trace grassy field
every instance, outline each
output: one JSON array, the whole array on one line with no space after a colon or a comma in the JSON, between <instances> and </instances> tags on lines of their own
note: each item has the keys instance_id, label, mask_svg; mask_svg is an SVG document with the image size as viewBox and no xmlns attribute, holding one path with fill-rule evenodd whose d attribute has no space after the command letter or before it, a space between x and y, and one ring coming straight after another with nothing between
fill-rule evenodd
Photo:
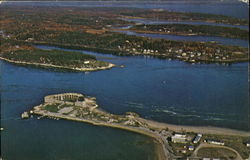
<instances>
[{"instance_id":1,"label":"grassy field","mask_svg":"<svg viewBox=\"0 0 250 160\"><path fill-rule=\"evenodd\" d=\"M50 104L52 105L48 105L44 106L44 109L50 112L58 113L57 112L59 111L58 106L58 104Z\"/></svg>"},{"instance_id":2,"label":"grassy field","mask_svg":"<svg viewBox=\"0 0 250 160\"><path fill-rule=\"evenodd\" d=\"M214 139L222 141L226 144L224 145L234 149L241 155L244 160L245 157L245 159L249 157L250 149L249 147L248 149L244 143L249 137L230 136L224 135L203 135L202 140L203 141L205 139Z\"/></svg>"},{"instance_id":3,"label":"grassy field","mask_svg":"<svg viewBox=\"0 0 250 160\"><path fill-rule=\"evenodd\" d=\"M215 148L205 147L207 148L202 148L199 150L197 155L200 157L215 158L225 159L230 160L230 159L232 160L236 158L237 157L236 153L233 152L233 151L223 148Z\"/></svg>"}]
</instances>

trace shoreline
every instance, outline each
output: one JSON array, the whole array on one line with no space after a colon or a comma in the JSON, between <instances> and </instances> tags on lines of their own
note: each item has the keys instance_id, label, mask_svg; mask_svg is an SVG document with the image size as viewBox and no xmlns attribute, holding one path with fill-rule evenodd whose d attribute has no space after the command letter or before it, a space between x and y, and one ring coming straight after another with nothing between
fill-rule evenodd
<instances>
[{"instance_id":1,"label":"shoreline","mask_svg":"<svg viewBox=\"0 0 250 160\"><path fill-rule=\"evenodd\" d=\"M226 23L224 21L224 23L216 21L217 20L195 20L191 19L193 20L189 19L190 20L182 19L166 19L162 18L164 19L160 19L158 20L167 21L172 21L179 22L183 21L190 22L204 22L208 23L221 24L231 25L238 26L247 26L250 24L246 24L232 23L228 23L230 22ZM120 18L131 19L140 19L151 20L155 20L154 18L150 17L144 17L132 16L128 16L124 15Z\"/></svg>"},{"instance_id":2,"label":"shoreline","mask_svg":"<svg viewBox=\"0 0 250 160\"><path fill-rule=\"evenodd\" d=\"M60 48L67 49L86 50L104 54L111 54L117 56L151 56L155 58L162 59L171 59L180 61L188 63L192 63L197 64L195 63L209 64L213 64L217 63L222 64L229 64L236 63L249 62L249 58L243 58L227 59L223 60L223 59L216 60L218 59L201 59L197 60L197 59L194 61L184 59L186 58L180 57L173 57L172 55L158 54L160 53L155 54L151 53L146 54L144 53L140 54L132 53L128 53L124 51L118 50L94 48L90 48L85 46L73 45L61 44L55 43L39 42L37 41L32 44L37 45L41 45L58 47ZM208 42L211 43L213 42Z\"/></svg>"},{"instance_id":3,"label":"shoreline","mask_svg":"<svg viewBox=\"0 0 250 160\"><path fill-rule=\"evenodd\" d=\"M181 131L190 132L197 132L205 134L211 134L224 135L241 136L246 137L250 136L250 132L241 130L226 128L221 127L207 126L197 126L183 125L179 125L162 122L155 121L153 120L149 120L141 118L139 119L148 123L150 123L154 126L157 126L162 128L166 127L170 130L177 132L183 132Z\"/></svg>"},{"instance_id":4,"label":"shoreline","mask_svg":"<svg viewBox=\"0 0 250 160\"><path fill-rule=\"evenodd\" d=\"M194 33L177 32L170 32L172 33L164 32L156 31L146 30L130 29L121 29L117 31L131 31L136 33L149 34L153 34L166 35L170 35L185 36L203 36L214 37L218 37L232 39L237 39L245 41L247 41L249 40L245 38L235 37L230 37L219 35L220 36L206 34Z\"/></svg>"},{"instance_id":5,"label":"shoreline","mask_svg":"<svg viewBox=\"0 0 250 160\"><path fill-rule=\"evenodd\" d=\"M72 121L85 123L90 124L96 126L110 127L111 128L119 129L147 136L154 139L158 143L159 147L156 148L156 153L159 160L167 160L167 159L171 160L171 156L172 156L166 148L165 146L168 146L165 139L159 135L157 135L153 133L148 130L142 129L142 128L140 129L136 127L129 127L127 126L114 124L101 122L90 120L80 118L70 117L62 115L49 114L48 112L47 114L36 112L34 110L33 114L38 115L45 117L50 117L62 119Z\"/></svg>"},{"instance_id":6,"label":"shoreline","mask_svg":"<svg viewBox=\"0 0 250 160\"><path fill-rule=\"evenodd\" d=\"M98 107L95 97L88 97L82 94L76 93L60 93L62 94L49 95L44 97L44 103L33 107L30 111L22 113L22 118L29 118L29 114L37 115L43 117L47 117L55 119L61 119L91 124L92 125L99 126L110 127L136 133L147 136L151 138L157 142L155 149L156 154L159 160L170 160L177 156L174 154L172 146L168 139L171 136L176 133L189 134L187 133L197 134L214 135L223 136L221 135L229 136L250 137L250 133L246 131L243 131L225 128L213 127L205 127L177 125L159 122L142 118L137 113L131 112L127 112L122 115L113 114L105 111Z\"/></svg>"},{"instance_id":7,"label":"shoreline","mask_svg":"<svg viewBox=\"0 0 250 160\"><path fill-rule=\"evenodd\" d=\"M11 63L19 65L24 65L37 66L42 68L46 68L47 66L47 68L60 69L70 70L78 72L84 72L103 70L110 69L116 66L115 64L110 63L108 64L110 65L101 67L93 68L77 68L79 67L74 68L65 66L62 66L50 64L35 63L29 62L17 61L8 59L6 58L0 57L0 61L1 60Z\"/></svg>"},{"instance_id":8,"label":"shoreline","mask_svg":"<svg viewBox=\"0 0 250 160\"><path fill-rule=\"evenodd\" d=\"M163 160L170 160L174 157L175 157L172 152L167 149L170 148L170 147L165 137L159 134L158 132L149 130L149 129L135 127L122 125L120 124L109 123L80 118L72 117L69 116L56 114L48 112L49 113L42 113L38 111L33 111L33 114L39 116L56 118L66 120L90 124L90 125L107 127L124 130L126 131L135 133L150 137L151 139L156 141L155 148L156 155L158 158L156 159ZM226 128L213 127L199 126L194 126L176 125L165 123L149 120L138 117L140 118L137 119L142 120L148 124L152 127L157 128L157 130L162 129L167 129L172 132L193 132L205 134L224 135L240 136L245 137L249 137L250 133L246 131L243 131Z\"/></svg>"}]
</instances>

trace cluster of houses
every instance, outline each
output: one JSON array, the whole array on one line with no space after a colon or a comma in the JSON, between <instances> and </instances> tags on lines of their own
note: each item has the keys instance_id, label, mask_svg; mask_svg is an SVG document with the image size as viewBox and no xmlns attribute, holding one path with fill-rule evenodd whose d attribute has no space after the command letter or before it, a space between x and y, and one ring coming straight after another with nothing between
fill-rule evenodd
<instances>
[{"instance_id":1,"label":"cluster of houses","mask_svg":"<svg viewBox=\"0 0 250 160\"><path fill-rule=\"evenodd\" d=\"M220 49L216 49L215 52L207 53L205 52L207 51L188 51L186 52L181 49L174 51L175 55L172 55L176 57L174 58L180 59L185 61L194 63L195 62L208 59L211 60L220 61L224 61L228 59L230 59L230 55L227 54L222 52ZM169 49L169 53L171 53L173 52L172 49Z\"/></svg>"},{"instance_id":2,"label":"cluster of houses","mask_svg":"<svg viewBox=\"0 0 250 160\"><path fill-rule=\"evenodd\" d=\"M180 145L177 145L176 151L182 153L182 154L186 154L194 151L198 144L199 143L201 142L202 138L203 135L199 133L195 135L195 137L185 134L176 133L171 136L171 142L174 143L183 144L183 146L181 145L182 147L179 147ZM225 142L219 140L211 139L204 139L203 142L204 143L216 145L223 146L225 145ZM250 139L244 142L244 143L246 147L250 147ZM207 159L202 159L205 160ZM215 160L217 159L212 159Z\"/></svg>"},{"instance_id":3,"label":"cluster of houses","mask_svg":"<svg viewBox=\"0 0 250 160\"><path fill-rule=\"evenodd\" d=\"M195 146L200 142L203 135L199 133L193 138L192 137L185 134L175 133L175 134L171 136L171 142L174 143L178 143L187 144L189 145L184 145L184 149L180 150L181 153L187 153L187 151L193 151L195 150ZM206 143L211 144L224 146L225 144L225 143L219 140L211 139L204 139L204 141L202 142ZM250 146L250 143L246 143L246 146Z\"/></svg>"},{"instance_id":4,"label":"cluster of houses","mask_svg":"<svg viewBox=\"0 0 250 160\"><path fill-rule=\"evenodd\" d=\"M171 136L171 142L176 143L182 143L184 144L189 143L190 145L185 146L187 145L184 146L184 149L181 150L181 153L187 153L187 149L189 151L194 151L195 147L194 145L198 143L199 143L200 139L201 141L202 134L197 134L192 140L192 137L188 136L189 135L176 133L175 134ZM190 144L190 141L192 143L194 144L191 144Z\"/></svg>"},{"instance_id":5,"label":"cluster of houses","mask_svg":"<svg viewBox=\"0 0 250 160\"><path fill-rule=\"evenodd\" d=\"M127 40L125 41L127 45L121 46L119 44L118 48L119 50L128 52L135 55L141 55L139 54L148 55L146 54L150 55L154 55L159 53L159 51L157 50L151 49L147 49L141 48L141 45L135 43L131 44L133 43L128 40Z\"/></svg>"},{"instance_id":6,"label":"cluster of houses","mask_svg":"<svg viewBox=\"0 0 250 160\"><path fill-rule=\"evenodd\" d=\"M5 34L3 30L0 30L0 36L5 39L8 39L12 36Z\"/></svg>"},{"instance_id":7,"label":"cluster of houses","mask_svg":"<svg viewBox=\"0 0 250 160\"><path fill-rule=\"evenodd\" d=\"M171 141L174 143L188 143L190 140L190 136L189 138L186 134L182 134L176 133L171 137ZM198 133L192 141L192 143L196 144L201 140L202 134Z\"/></svg>"},{"instance_id":8,"label":"cluster of houses","mask_svg":"<svg viewBox=\"0 0 250 160\"><path fill-rule=\"evenodd\" d=\"M190 141L190 137L189 137L185 134L181 134L177 133L172 136L171 137L171 141L174 143L189 143ZM211 144L222 145L222 146L226 144L225 143L221 141L212 139L205 139L204 142L207 143ZM193 144L195 144L199 143L202 137L202 134L198 133L194 138L192 141ZM191 148L193 148L192 146Z\"/></svg>"},{"instance_id":9,"label":"cluster of houses","mask_svg":"<svg viewBox=\"0 0 250 160\"><path fill-rule=\"evenodd\" d=\"M131 42L127 40L125 42L126 45L120 46L119 44L118 48L119 50L127 52L134 55L153 55L157 56L158 55L165 56L170 58L177 59L188 62L193 63L194 63L207 60L220 61L225 61L229 59L231 59L231 57L229 54L225 53L219 49L217 49L214 51L210 53L209 53L205 51L184 51L183 49L175 48L170 48L165 50L164 53L159 54L160 51L155 49L143 48L139 45Z\"/></svg>"}]
</instances>

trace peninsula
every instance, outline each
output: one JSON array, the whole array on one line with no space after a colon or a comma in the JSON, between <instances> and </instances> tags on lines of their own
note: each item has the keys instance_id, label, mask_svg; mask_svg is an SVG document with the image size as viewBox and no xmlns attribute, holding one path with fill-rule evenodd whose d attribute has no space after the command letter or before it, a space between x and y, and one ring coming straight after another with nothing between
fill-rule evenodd
<instances>
[{"instance_id":1,"label":"peninsula","mask_svg":"<svg viewBox=\"0 0 250 160\"><path fill-rule=\"evenodd\" d=\"M99 61L93 56L85 54L78 52L70 52L58 50L45 50L37 49L31 46L16 45L13 50L12 48L10 51L6 50L0 53L0 59L8 62L20 65L28 65L35 66L41 68L50 68L59 70L80 71L92 71L108 69L114 67L115 65L107 62Z\"/></svg>"},{"instance_id":2,"label":"peninsula","mask_svg":"<svg viewBox=\"0 0 250 160\"><path fill-rule=\"evenodd\" d=\"M172 125L153 121L142 118L137 114L132 112L128 112L124 115L117 115L106 112L99 108L95 98L86 96L82 94L76 93L63 93L61 94L49 95L44 98L44 103L36 106L28 112L24 112L22 115L22 118L28 118L30 113L31 114L39 115L43 117L50 117L56 119L63 119L82 122L100 126L104 126L127 130L128 131L134 132L148 136L154 139L159 143L159 147L157 153L157 159L161 160L170 159L174 157L180 156L179 149L180 145L176 145L176 141L178 143L184 138L175 138L176 134L179 133L185 134L185 146L188 144L196 148L205 148L203 147L198 147L199 143L192 142L192 139L196 139L195 138L196 133L203 134L202 140L207 140L206 146L211 147L207 142L211 143L207 139L216 137L224 139L223 146L226 142L227 147L234 151L232 154L238 155L241 159L241 157L246 157L248 151L247 147L244 147L244 140L250 137L250 133L242 131L227 129L208 127L198 127L184 126ZM181 154L181 156L187 156L191 157L196 156L189 150L185 150L188 151L184 154ZM230 142L231 139L236 139L237 137L237 141L232 144ZM201 137L197 140L200 141ZM200 153L196 150L196 152ZM203 143L200 144L204 145Z\"/></svg>"}]
</instances>

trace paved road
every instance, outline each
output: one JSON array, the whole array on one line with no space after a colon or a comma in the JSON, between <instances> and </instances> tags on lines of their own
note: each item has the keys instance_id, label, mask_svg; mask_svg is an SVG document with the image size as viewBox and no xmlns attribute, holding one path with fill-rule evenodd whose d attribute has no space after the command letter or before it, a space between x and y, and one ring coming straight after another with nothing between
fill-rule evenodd
<instances>
[{"instance_id":1,"label":"paved road","mask_svg":"<svg viewBox=\"0 0 250 160\"><path fill-rule=\"evenodd\" d=\"M201 143L195 150L192 155L192 157L196 157L195 158L197 157L197 152L198 154L199 149L208 147L217 148L222 148L230 150L234 152L234 154L235 152L237 156L235 160L243 160L239 153L235 150L232 148L225 146L214 145L214 144Z\"/></svg>"}]
</instances>

